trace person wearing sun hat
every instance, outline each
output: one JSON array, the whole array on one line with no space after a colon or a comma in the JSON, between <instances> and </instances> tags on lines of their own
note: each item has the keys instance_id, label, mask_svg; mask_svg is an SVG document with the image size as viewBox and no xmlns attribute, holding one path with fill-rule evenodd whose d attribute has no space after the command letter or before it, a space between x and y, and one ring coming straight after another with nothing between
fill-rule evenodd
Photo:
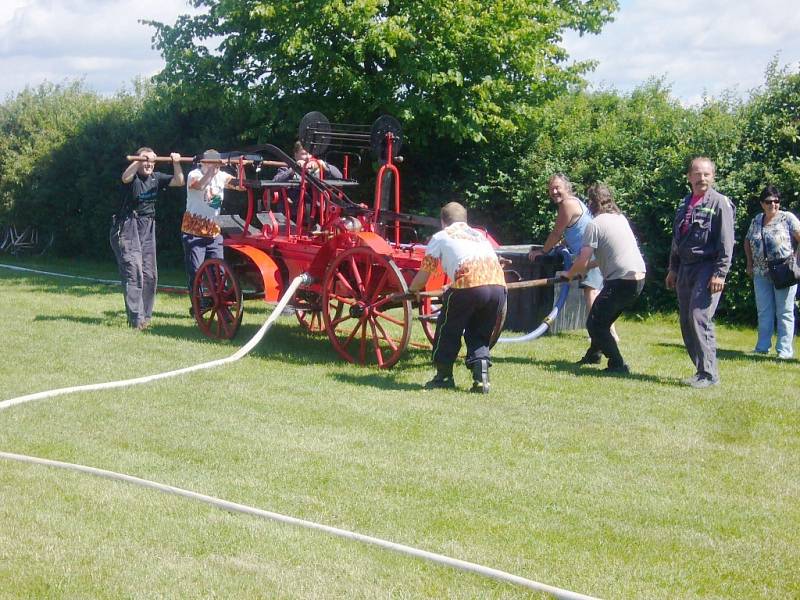
<instances>
[{"instance_id":1,"label":"person wearing sun hat","mask_svg":"<svg viewBox=\"0 0 800 600\"><path fill-rule=\"evenodd\" d=\"M216 219L219 214L224 198L225 189L237 189L232 183L234 175L221 170L222 162L220 153L212 148L204 153L199 167L189 172L186 183L187 189L186 209L182 218L181 233L188 287L190 294L197 269L207 258L223 259L223 240L220 227Z\"/></svg>"}]
</instances>

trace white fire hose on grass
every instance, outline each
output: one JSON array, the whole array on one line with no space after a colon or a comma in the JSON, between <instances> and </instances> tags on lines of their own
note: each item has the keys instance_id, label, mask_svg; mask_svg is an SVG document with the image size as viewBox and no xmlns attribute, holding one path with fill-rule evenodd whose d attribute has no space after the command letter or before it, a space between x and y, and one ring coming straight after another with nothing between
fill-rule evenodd
<instances>
[{"instance_id":1,"label":"white fire hose on grass","mask_svg":"<svg viewBox=\"0 0 800 600\"><path fill-rule=\"evenodd\" d=\"M0 451L0 459L57 468L84 473L184 497L211 505L221 509L324 532L338 537L357 541L460 570L549 594L560 600L598 600L593 597L541 583L503 571L400 544L386 540L232 502L176 487L120 473L87 466ZM19 404L72 393L126 387L145 383L224 365L237 361L245 356L260 342L291 299L300 285L308 282L310 276L303 274L294 279L268 318L255 335L235 353L229 357L171 371L132 379L62 388L25 395L0 402L0 411Z\"/></svg>"},{"instance_id":2,"label":"white fire hose on grass","mask_svg":"<svg viewBox=\"0 0 800 600\"><path fill-rule=\"evenodd\" d=\"M173 377L197 371L213 368L238 361L250 352L262 339L294 295L298 287L308 281L310 276L304 273L294 279L269 317L254 336L234 354L228 357L175 370L131 379L68 387L25 395L0 402L0 411L15 405L76 392L91 391L127 387Z\"/></svg>"}]
</instances>

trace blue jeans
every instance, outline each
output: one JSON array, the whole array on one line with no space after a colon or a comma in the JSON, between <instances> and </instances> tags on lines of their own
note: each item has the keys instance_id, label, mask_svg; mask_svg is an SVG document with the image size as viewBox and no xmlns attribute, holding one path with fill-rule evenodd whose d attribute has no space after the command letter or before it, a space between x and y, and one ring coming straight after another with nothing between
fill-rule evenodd
<instances>
[{"instance_id":1,"label":"blue jeans","mask_svg":"<svg viewBox=\"0 0 800 600\"><path fill-rule=\"evenodd\" d=\"M794 316L794 301L798 286L796 284L786 289L776 289L768 276L761 275L754 273L753 278L758 318L758 339L756 344L755 351L761 353L768 353L772 344L772 338L777 321L777 333L776 352L780 358L791 358L793 354Z\"/></svg>"},{"instance_id":2,"label":"blue jeans","mask_svg":"<svg viewBox=\"0 0 800 600\"><path fill-rule=\"evenodd\" d=\"M192 234L182 233L182 242L184 250L185 267L187 275L187 282L189 293L192 294L192 288L196 273L200 266L205 260L213 258L223 259L224 255L223 248L223 239L222 234L212 238L190 235Z\"/></svg>"}]
</instances>

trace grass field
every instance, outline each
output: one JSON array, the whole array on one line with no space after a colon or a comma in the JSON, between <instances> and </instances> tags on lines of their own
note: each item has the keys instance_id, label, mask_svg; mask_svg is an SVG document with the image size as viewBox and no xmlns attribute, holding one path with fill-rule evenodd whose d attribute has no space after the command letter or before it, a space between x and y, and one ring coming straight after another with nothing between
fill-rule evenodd
<instances>
[{"instance_id":1,"label":"grass field","mask_svg":"<svg viewBox=\"0 0 800 600\"><path fill-rule=\"evenodd\" d=\"M606 598L799 598L800 582L800 364L753 356L754 330L718 327L722 385L697 392L679 384L691 371L675 317L620 321L621 346L634 373L629 377L603 376L597 368L572 366L586 348L586 332L574 332L495 349L490 396L467 394L468 373L459 368L460 392L419 390L431 372L426 351L413 349L392 371L368 370L340 362L325 337L306 334L291 316L282 318L253 353L234 365L127 389L74 394L0 410L0 450L100 467L449 555L578 592ZM0 598L529 598L537 595L515 587L313 531L226 512L181 498L81 474L0 460ZM126 328L121 293L114 287L0 270L0 400L51 388L141 376L229 356L253 334L270 312L262 302L247 302L242 332L232 344L204 340L187 314L187 297L160 294L152 330L142 333ZM39 263L47 270L114 278L113 264ZM162 282L181 284L181 273L162 273Z\"/></svg>"}]
</instances>

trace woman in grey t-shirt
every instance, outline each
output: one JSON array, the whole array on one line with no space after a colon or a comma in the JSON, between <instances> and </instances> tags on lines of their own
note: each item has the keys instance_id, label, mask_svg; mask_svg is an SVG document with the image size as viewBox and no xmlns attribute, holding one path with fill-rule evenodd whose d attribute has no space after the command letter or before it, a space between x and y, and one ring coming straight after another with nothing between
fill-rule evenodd
<instances>
[{"instance_id":1,"label":"woman in grey t-shirt","mask_svg":"<svg viewBox=\"0 0 800 600\"><path fill-rule=\"evenodd\" d=\"M624 310L633 304L643 290L646 268L638 244L628 222L615 203L611 192L605 184L595 183L588 189L589 207L595 217L588 225L584 233L582 249L570 270L564 275L568 280L596 265L603 275L604 286L592 306L587 321L587 326L591 339L591 346L578 364L599 364L604 354L609 360L605 372L628 374L629 368L621 354L616 340L611 332L611 327Z\"/></svg>"}]
</instances>

